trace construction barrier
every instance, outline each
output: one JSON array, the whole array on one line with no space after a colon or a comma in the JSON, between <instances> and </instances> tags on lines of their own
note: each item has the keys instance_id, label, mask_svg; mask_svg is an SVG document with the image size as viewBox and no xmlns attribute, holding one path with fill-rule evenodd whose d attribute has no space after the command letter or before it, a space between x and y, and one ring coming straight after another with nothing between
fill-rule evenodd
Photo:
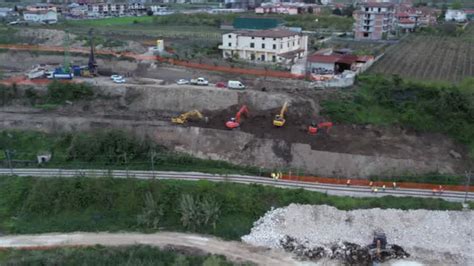
<instances>
[{"instance_id":1,"label":"construction barrier","mask_svg":"<svg viewBox=\"0 0 474 266\"><path fill-rule=\"evenodd\" d=\"M280 179L286 180L301 181L305 182L322 183L330 184L347 185L347 178L333 178L323 177L305 176L283 175ZM384 184L387 189L392 189L393 181L372 181L365 179L350 179L350 185L361 186L370 186L371 181L374 187L383 187ZM439 189L439 184L420 183L406 182L396 182L396 187L412 189L422 189L435 190ZM442 185L443 190L458 191L466 191L466 186L458 185ZM469 192L474 192L474 186L469 186Z\"/></svg>"},{"instance_id":2,"label":"construction barrier","mask_svg":"<svg viewBox=\"0 0 474 266\"><path fill-rule=\"evenodd\" d=\"M305 78L305 75L292 74L291 72L258 69L246 68L238 68L226 66L220 66L198 63L168 58L152 55L143 55L130 52L117 52L106 50L96 50L96 55L108 55L118 57L126 57L131 59L140 60L157 61L174 65L198 69L228 73L247 75L265 76L268 77L294 79L301 79ZM0 49L4 49L26 51L34 51L57 52L64 52L64 47L56 46L46 46L24 45L10 45L0 44ZM75 53L83 53L87 54L91 51L87 48L70 48L68 52Z\"/></svg>"}]
</instances>

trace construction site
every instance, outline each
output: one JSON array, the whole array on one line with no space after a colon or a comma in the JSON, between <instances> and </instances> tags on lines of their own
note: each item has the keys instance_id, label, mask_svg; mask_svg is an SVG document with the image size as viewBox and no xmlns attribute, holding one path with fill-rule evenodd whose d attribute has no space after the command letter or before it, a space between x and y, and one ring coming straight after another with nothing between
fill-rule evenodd
<instances>
[{"instance_id":1,"label":"construction site","mask_svg":"<svg viewBox=\"0 0 474 266\"><path fill-rule=\"evenodd\" d=\"M27 102L26 95L3 105L0 111L0 128L11 130L34 130L48 133L83 132L105 129L121 129L142 137L149 137L157 143L177 152L188 154L198 158L224 161L239 165L251 166L273 172L278 171L287 175L328 177L342 179L366 179L374 177L386 178L432 174L459 175L469 170L472 163L465 145L441 133L420 132L404 126L381 126L345 123L337 123L323 113L322 102L337 96L337 90L313 90L308 81L298 78L279 78L272 74L266 75L239 74L171 64L166 60L155 60L155 54L146 46L137 42L129 42L128 56L112 50L109 55L94 45L91 30L89 43L74 44L68 34L54 40L48 35L57 36L56 32L43 32L47 37L38 38L38 47L51 48L49 52L10 46L0 52L0 68L3 74L2 85L16 87L22 96L33 90L39 95L45 95L52 80L67 83L89 84L94 90L94 97L89 100L68 101L53 108L39 108ZM250 234L241 238L248 244L281 250L294 254L301 260L320 261L331 259L368 266L374 259L367 260L367 256L380 256L381 245L385 248L387 237L394 245L385 259L407 259L410 255L421 264L451 264L468 265L473 262L471 241L459 234L473 235L468 221L472 221L472 212L435 213L425 226L432 226L435 220L447 220L435 228L449 228L457 232L445 237L455 242L461 238L463 242L444 247L439 243L413 242L426 236L420 228L411 228L412 238L396 237L402 230L390 220L396 216L407 226L422 220L423 213L410 216L405 212L370 210L366 213L347 213L324 206L303 206L291 205L285 209L273 210L256 222ZM382 226L385 234L374 236L371 254L359 251L372 240L372 230ZM358 256L353 260L341 254L350 249ZM370 217L379 217L374 225L361 230L361 226L372 221ZM326 225L335 222L341 232L330 231ZM244 89L232 89L234 82L239 82ZM197 83L198 78L205 80L206 84ZM323 220L326 214L335 220ZM454 228L454 220L463 222ZM186 84L177 84L177 80L185 80ZM310 232L301 228L318 228Z\"/></svg>"}]
</instances>

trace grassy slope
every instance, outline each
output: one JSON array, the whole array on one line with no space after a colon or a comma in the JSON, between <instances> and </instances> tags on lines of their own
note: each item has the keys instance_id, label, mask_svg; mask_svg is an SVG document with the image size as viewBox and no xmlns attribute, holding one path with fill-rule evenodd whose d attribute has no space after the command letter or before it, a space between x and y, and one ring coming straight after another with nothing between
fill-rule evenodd
<instances>
[{"instance_id":1,"label":"grassy slope","mask_svg":"<svg viewBox=\"0 0 474 266\"><path fill-rule=\"evenodd\" d=\"M128 247L108 247L98 246L82 248L62 248L50 250L13 250L15 249L0 250L0 265L66 265L70 266L95 265L101 266L108 265L113 266L138 265L142 266L147 265L177 265L181 266L190 265L209 265L212 261L217 264L210 264L223 266L232 265L244 265L242 264L236 264L226 261L224 257L207 255L180 254L179 252L162 250L158 248L147 246L137 245Z\"/></svg>"},{"instance_id":2,"label":"grassy slope","mask_svg":"<svg viewBox=\"0 0 474 266\"><path fill-rule=\"evenodd\" d=\"M12 158L16 160L35 160L37 154L45 151L53 153L53 159L44 167L78 168L123 169L129 169L175 171L195 171L211 173L235 173L257 175L264 174L266 170L253 167L247 167L234 165L227 162L199 159L183 154L177 154L155 145L146 140L140 140L133 137L128 137L127 133L118 131L97 132L78 134L72 134L50 135L38 132L22 131L0 131L0 160L5 159L4 151L8 149L16 151ZM151 149L155 150L154 165L151 164ZM72 152L72 147L78 148L77 152ZM103 149L97 150L98 146L102 145ZM31 167L38 167L35 163ZM119 155L123 153L126 157ZM120 150L119 154L115 152Z\"/></svg>"},{"instance_id":3,"label":"grassy slope","mask_svg":"<svg viewBox=\"0 0 474 266\"><path fill-rule=\"evenodd\" d=\"M474 153L474 79L468 79L458 86L436 83L427 83L404 81L396 77L391 78L373 75L360 77L357 90L346 93L340 99L323 102L324 113L336 121L363 124L372 124L385 126L394 125L401 125L421 131L444 133L469 146L472 157Z\"/></svg>"},{"instance_id":4,"label":"grassy slope","mask_svg":"<svg viewBox=\"0 0 474 266\"><path fill-rule=\"evenodd\" d=\"M128 179L90 178L63 179L59 178L23 178L2 176L0 182L0 233L30 233L84 231L150 231L137 223L137 215L142 213L145 194L151 193L156 201L162 206L164 213L158 225L164 230L175 231L186 231L180 222L179 203L182 195L186 194L215 201L220 205L220 213L215 228L208 226L195 228L195 232L209 234L228 239L238 239L243 235L248 234L254 222L268 210L293 203L312 204L327 204L345 210L362 208L439 209L460 210L461 204L432 199L388 197L378 198L358 198L329 196L327 194L302 190L284 189L254 185L247 185L224 183L161 180L157 181Z\"/></svg>"}]
</instances>

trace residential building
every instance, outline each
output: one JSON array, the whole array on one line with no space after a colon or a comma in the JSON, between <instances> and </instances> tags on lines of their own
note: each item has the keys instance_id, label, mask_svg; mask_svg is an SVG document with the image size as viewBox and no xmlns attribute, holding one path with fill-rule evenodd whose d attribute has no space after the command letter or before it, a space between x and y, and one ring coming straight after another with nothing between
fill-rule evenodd
<instances>
[{"instance_id":1,"label":"residential building","mask_svg":"<svg viewBox=\"0 0 474 266\"><path fill-rule=\"evenodd\" d=\"M0 8L0 17L5 17L9 16L14 12L12 8Z\"/></svg>"},{"instance_id":2,"label":"residential building","mask_svg":"<svg viewBox=\"0 0 474 266\"><path fill-rule=\"evenodd\" d=\"M48 24L52 24L57 23L58 19L57 13L56 11L48 10L38 10L36 11L24 11L23 14L24 20L28 22L44 23Z\"/></svg>"},{"instance_id":3,"label":"residential building","mask_svg":"<svg viewBox=\"0 0 474 266\"><path fill-rule=\"evenodd\" d=\"M445 17L445 21L466 22L464 21L467 21L467 15L465 11L464 10L448 9L446 12Z\"/></svg>"},{"instance_id":4,"label":"residential building","mask_svg":"<svg viewBox=\"0 0 474 266\"><path fill-rule=\"evenodd\" d=\"M219 47L223 52L223 58L238 58L244 60L258 62L269 62L287 64L291 64L297 59L306 56L308 39L305 35L285 29L277 29L250 31L239 31L228 33L223 35L223 43Z\"/></svg>"},{"instance_id":5,"label":"residential building","mask_svg":"<svg viewBox=\"0 0 474 266\"><path fill-rule=\"evenodd\" d=\"M355 39L360 40L378 40L386 38L390 31L393 30L394 24L394 14L395 12L394 5L390 3L382 3L374 2L376 3L369 2L371 3L362 3L358 10L354 11L353 16L355 20L354 27L354 31Z\"/></svg>"},{"instance_id":6,"label":"residential building","mask_svg":"<svg viewBox=\"0 0 474 266\"><path fill-rule=\"evenodd\" d=\"M319 14L321 11L321 6L315 4L295 3L276 3L278 4L270 3L262 3L261 7L255 7L255 14L283 14L294 15L306 13L315 14Z\"/></svg>"},{"instance_id":7,"label":"residential building","mask_svg":"<svg viewBox=\"0 0 474 266\"><path fill-rule=\"evenodd\" d=\"M224 0L225 7L228 8L234 8L251 9L255 8L259 6L260 6L263 1L264 0Z\"/></svg>"},{"instance_id":8,"label":"residential building","mask_svg":"<svg viewBox=\"0 0 474 266\"><path fill-rule=\"evenodd\" d=\"M125 4L115 4L99 3L97 4L88 4L87 7L87 12L89 16L106 16L117 15L121 15L125 14L128 10L127 5Z\"/></svg>"},{"instance_id":9,"label":"residential building","mask_svg":"<svg viewBox=\"0 0 474 266\"><path fill-rule=\"evenodd\" d=\"M30 5L26 6L25 10L28 11L34 12L39 11L53 11L57 12L58 11L56 6L51 4L40 3L36 3L38 4Z\"/></svg>"}]
</instances>

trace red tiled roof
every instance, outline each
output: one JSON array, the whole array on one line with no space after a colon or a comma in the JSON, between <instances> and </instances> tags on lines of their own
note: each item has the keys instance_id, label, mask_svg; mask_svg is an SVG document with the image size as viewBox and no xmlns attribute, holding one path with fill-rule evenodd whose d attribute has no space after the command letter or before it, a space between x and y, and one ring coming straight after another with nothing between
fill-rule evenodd
<instances>
[{"instance_id":1,"label":"red tiled roof","mask_svg":"<svg viewBox=\"0 0 474 266\"><path fill-rule=\"evenodd\" d=\"M415 21L405 18L403 18L399 20L399 23L404 24L414 24L415 22Z\"/></svg>"},{"instance_id":2,"label":"red tiled roof","mask_svg":"<svg viewBox=\"0 0 474 266\"><path fill-rule=\"evenodd\" d=\"M394 7L394 4L390 3L382 2L369 2L365 3L362 3L361 6L368 7Z\"/></svg>"}]
</instances>

